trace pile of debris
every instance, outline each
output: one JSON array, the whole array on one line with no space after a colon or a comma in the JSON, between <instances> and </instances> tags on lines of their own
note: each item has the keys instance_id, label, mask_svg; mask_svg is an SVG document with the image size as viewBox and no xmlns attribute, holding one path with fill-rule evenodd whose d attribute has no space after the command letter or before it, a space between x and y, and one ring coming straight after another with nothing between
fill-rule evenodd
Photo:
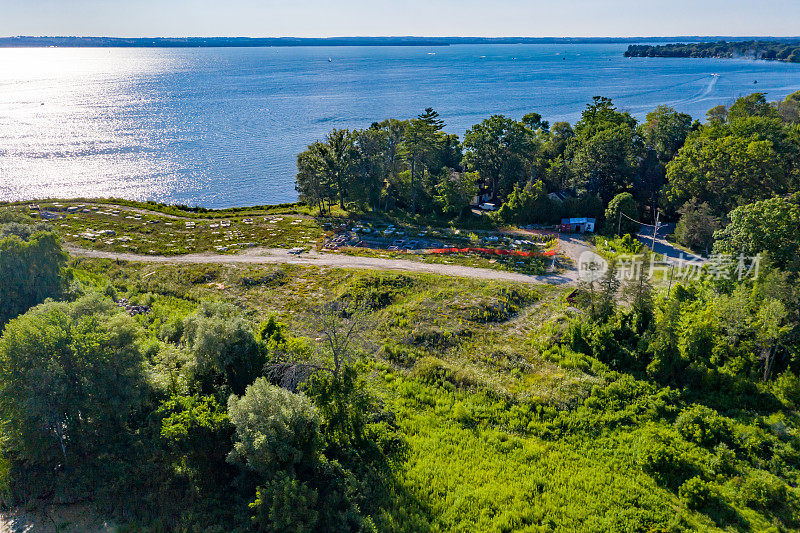
<instances>
[{"instance_id":1,"label":"pile of debris","mask_svg":"<svg viewBox=\"0 0 800 533\"><path fill-rule=\"evenodd\" d=\"M124 308L129 315L132 316L149 313L151 311L151 307L146 305L134 305L130 303L128 299L122 298L116 302L117 307Z\"/></svg>"},{"instance_id":2,"label":"pile of debris","mask_svg":"<svg viewBox=\"0 0 800 533\"><path fill-rule=\"evenodd\" d=\"M342 247L353 246L357 246L361 240L355 232L344 232L336 235L325 242L324 247L325 249L336 250Z\"/></svg>"}]
</instances>

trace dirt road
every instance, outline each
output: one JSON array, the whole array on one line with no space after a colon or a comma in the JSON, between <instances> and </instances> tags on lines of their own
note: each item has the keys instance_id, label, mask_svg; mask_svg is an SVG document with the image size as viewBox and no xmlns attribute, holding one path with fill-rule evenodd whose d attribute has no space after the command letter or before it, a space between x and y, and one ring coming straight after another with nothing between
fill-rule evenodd
<instances>
[{"instance_id":1,"label":"dirt road","mask_svg":"<svg viewBox=\"0 0 800 533\"><path fill-rule=\"evenodd\" d=\"M170 256L145 255L99 251L67 246L67 251L74 256L138 262L172 264L289 264L377 270L387 270L428 273L449 276L539 284L563 285L575 283L578 272L571 270L561 275L528 275L496 270L446 264L426 263L410 260L352 256L310 251L295 255L289 253L288 249L268 248L254 248L237 255L221 255L210 253L205 253Z\"/></svg>"}]
</instances>

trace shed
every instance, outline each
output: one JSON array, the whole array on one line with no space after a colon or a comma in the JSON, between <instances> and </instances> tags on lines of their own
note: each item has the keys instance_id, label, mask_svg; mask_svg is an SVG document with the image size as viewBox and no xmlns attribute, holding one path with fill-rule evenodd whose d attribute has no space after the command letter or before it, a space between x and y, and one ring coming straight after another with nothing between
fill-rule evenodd
<instances>
[{"instance_id":1,"label":"shed","mask_svg":"<svg viewBox=\"0 0 800 533\"><path fill-rule=\"evenodd\" d=\"M587 233L585 232L594 233L596 220L593 218L582 217L580 218L565 218L561 220L561 231L565 233Z\"/></svg>"}]
</instances>

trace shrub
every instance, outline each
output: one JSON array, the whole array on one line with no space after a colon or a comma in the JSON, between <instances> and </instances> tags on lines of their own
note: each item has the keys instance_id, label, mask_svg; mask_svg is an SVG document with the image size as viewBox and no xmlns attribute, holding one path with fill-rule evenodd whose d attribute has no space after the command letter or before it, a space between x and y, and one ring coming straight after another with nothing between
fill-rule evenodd
<instances>
[{"instance_id":1,"label":"shrub","mask_svg":"<svg viewBox=\"0 0 800 533\"><path fill-rule=\"evenodd\" d=\"M213 488L226 472L225 460L231 445L232 428L226 410L212 397L196 396L174 396L167 400L157 411L157 415L162 417L160 435L176 458L191 469L200 486L204 488Z\"/></svg>"},{"instance_id":2,"label":"shrub","mask_svg":"<svg viewBox=\"0 0 800 533\"><path fill-rule=\"evenodd\" d=\"M17 457L33 464L45 465L61 460L70 463L83 460L105 446L120 433L127 418L139 404L144 383L143 358L136 341L137 331L134 321L98 295L91 295L72 303L53 302L42 304L8 323L0 342L0 431Z\"/></svg>"},{"instance_id":3,"label":"shrub","mask_svg":"<svg viewBox=\"0 0 800 533\"><path fill-rule=\"evenodd\" d=\"M377 275L373 276L360 277L351 284L341 298L353 300L358 305L363 305L372 310L382 309L392 304L402 292L414 286L414 279L404 275Z\"/></svg>"},{"instance_id":4,"label":"shrub","mask_svg":"<svg viewBox=\"0 0 800 533\"><path fill-rule=\"evenodd\" d=\"M755 509L765 511L776 511L783 506L787 498L787 487L780 479L764 471L755 471L746 478L741 487L740 493L744 503L748 506Z\"/></svg>"},{"instance_id":5,"label":"shrub","mask_svg":"<svg viewBox=\"0 0 800 533\"><path fill-rule=\"evenodd\" d=\"M419 360L414 366L412 372L413 376L425 383L433 385L446 386L466 387L473 386L477 383L473 376L462 370L455 370L440 359L430 356L426 356Z\"/></svg>"},{"instance_id":6,"label":"shrub","mask_svg":"<svg viewBox=\"0 0 800 533\"><path fill-rule=\"evenodd\" d=\"M731 443L732 433L729 421L710 408L695 404L681 411L675 422L675 427L686 440L705 447L712 447L722 443Z\"/></svg>"},{"instance_id":7,"label":"shrub","mask_svg":"<svg viewBox=\"0 0 800 533\"><path fill-rule=\"evenodd\" d=\"M11 480L10 472L11 468L10 462L4 454L4 450L0 446L0 507L4 506L4 496L7 492L9 488Z\"/></svg>"},{"instance_id":8,"label":"shrub","mask_svg":"<svg viewBox=\"0 0 800 533\"><path fill-rule=\"evenodd\" d=\"M660 483L676 489L687 480L704 472L705 466L695 447L688 443L674 430L650 424L638 432L634 447L637 461L641 468L652 476Z\"/></svg>"},{"instance_id":9,"label":"shrub","mask_svg":"<svg viewBox=\"0 0 800 533\"><path fill-rule=\"evenodd\" d=\"M228 401L228 413L235 428L235 443L228 460L263 474L268 475L280 469L292 471L298 467L307 467L316 462L318 452L320 419L316 409L306 397L269 384L265 378L258 378L241 397L231 396Z\"/></svg>"},{"instance_id":10,"label":"shrub","mask_svg":"<svg viewBox=\"0 0 800 533\"><path fill-rule=\"evenodd\" d=\"M12 236L0 239L0 330L7 321L22 314L30 308L43 302L48 298L58 298L62 293L66 284L64 269L66 262L66 257L54 233L37 233L24 240L16 236Z\"/></svg>"},{"instance_id":11,"label":"shrub","mask_svg":"<svg viewBox=\"0 0 800 533\"><path fill-rule=\"evenodd\" d=\"M681 485L679 489L679 496L682 502L690 509L696 510L706 507L711 504L715 494L712 486L701 478L696 476L688 480Z\"/></svg>"},{"instance_id":12,"label":"shrub","mask_svg":"<svg viewBox=\"0 0 800 533\"><path fill-rule=\"evenodd\" d=\"M288 277L285 271L281 270L267 273L260 272L253 275L240 277L238 283L244 287L265 286L272 287L283 285L288 281Z\"/></svg>"},{"instance_id":13,"label":"shrub","mask_svg":"<svg viewBox=\"0 0 800 533\"><path fill-rule=\"evenodd\" d=\"M524 224L529 223L541 223L546 224L556 222L560 217L561 211L560 206L548 197L544 184L540 181L535 182L529 181L522 187L518 184L514 184L514 188L495 216L501 221L508 223Z\"/></svg>"},{"instance_id":14,"label":"shrub","mask_svg":"<svg viewBox=\"0 0 800 533\"><path fill-rule=\"evenodd\" d=\"M800 376L797 375L789 371L786 371L779 376L775 381L773 386L776 394L780 398L795 409L800 409Z\"/></svg>"},{"instance_id":15,"label":"shrub","mask_svg":"<svg viewBox=\"0 0 800 533\"><path fill-rule=\"evenodd\" d=\"M161 340L175 344L179 342L183 335L184 331L184 321L178 316L173 315L165 322L160 326L157 337Z\"/></svg>"},{"instance_id":16,"label":"shrub","mask_svg":"<svg viewBox=\"0 0 800 533\"><path fill-rule=\"evenodd\" d=\"M714 456L711 462L711 466L714 472L718 475L732 475L736 470L736 464L737 460L735 452L726 444L722 443L714 447Z\"/></svg>"},{"instance_id":17,"label":"shrub","mask_svg":"<svg viewBox=\"0 0 800 533\"><path fill-rule=\"evenodd\" d=\"M470 319L480 323L503 322L508 320L516 314L527 299L523 293L514 289L502 289L497 297L488 302L482 302L471 310Z\"/></svg>"},{"instance_id":18,"label":"shrub","mask_svg":"<svg viewBox=\"0 0 800 533\"><path fill-rule=\"evenodd\" d=\"M679 210L681 217L675 228L674 236L677 242L682 245L695 250L708 251L714 240L714 233L720 226L719 221L713 214L712 210L707 203L699 203L693 198L682 206Z\"/></svg>"},{"instance_id":19,"label":"shrub","mask_svg":"<svg viewBox=\"0 0 800 533\"><path fill-rule=\"evenodd\" d=\"M621 228L619 234L629 236L627 235L639 233L640 225L634 220L638 218L638 206L632 194L627 192L616 194L615 196L609 203L605 211L605 233L612 235L617 233L617 227Z\"/></svg>"},{"instance_id":20,"label":"shrub","mask_svg":"<svg viewBox=\"0 0 800 533\"><path fill-rule=\"evenodd\" d=\"M396 365L407 368L412 367L422 357L424 357L424 351L409 347L402 344L387 343L383 345L382 352L386 359Z\"/></svg>"},{"instance_id":21,"label":"shrub","mask_svg":"<svg viewBox=\"0 0 800 533\"><path fill-rule=\"evenodd\" d=\"M194 353L196 361L196 377L202 393L211 394L221 385L227 385L234 394L242 394L247 386L261 374L265 362L249 324L240 317L236 308L230 305L204 302L195 314L187 318L184 322L183 342Z\"/></svg>"},{"instance_id":22,"label":"shrub","mask_svg":"<svg viewBox=\"0 0 800 533\"><path fill-rule=\"evenodd\" d=\"M281 471L276 474L272 480L257 488L256 499L249 506L255 513L252 519L259 531L280 533L279 532L309 533L317 530L319 515L317 508L319 496L318 492L305 483Z\"/></svg>"}]
</instances>

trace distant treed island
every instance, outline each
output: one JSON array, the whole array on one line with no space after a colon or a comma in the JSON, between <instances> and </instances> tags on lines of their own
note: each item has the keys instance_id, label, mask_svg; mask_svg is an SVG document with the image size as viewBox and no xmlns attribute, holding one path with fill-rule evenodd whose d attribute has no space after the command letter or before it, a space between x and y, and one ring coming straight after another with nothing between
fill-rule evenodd
<instances>
[{"instance_id":1,"label":"distant treed island","mask_svg":"<svg viewBox=\"0 0 800 533\"><path fill-rule=\"evenodd\" d=\"M630 45L624 55L628 57L702 58L751 58L761 60L773 60L800 63L800 39L794 39L775 41L767 41L755 40L731 42L725 41L688 43L673 43L662 45Z\"/></svg>"}]
</instances>

